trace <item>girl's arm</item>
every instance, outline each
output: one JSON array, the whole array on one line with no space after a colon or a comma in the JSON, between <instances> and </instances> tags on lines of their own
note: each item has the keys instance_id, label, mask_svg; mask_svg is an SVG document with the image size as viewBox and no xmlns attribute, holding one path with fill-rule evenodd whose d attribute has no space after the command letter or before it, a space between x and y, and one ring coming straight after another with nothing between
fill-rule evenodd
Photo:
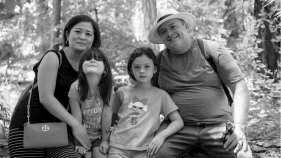
<instances>
[{"instance_id":1,"label":"girl's arm","mask_svg":"<svg viewBox=\"0 0 281 158\"><path fill-rule=\"evenodd\" d=\"M170 118L171 122L167 128L159 133L159 134L155 136L149 145L148 148L147 152L148 156L150 156L158 152L159 149L162 145L165 139L171 135L177 132L181 129L183 128L184 124L182 119L179 114L177 110L172 112L167 116Z\"/></svg>"},{"instance_id":2,"label":"girl's arm","mask_svg":"<svg viewBox=\"0 0 281 158\"><path fill-rule=\"evenodd\" d=\"M108 142L109 142L110 131L112 116L112 109L111 105L109 106L107 106L103 108L102 119L102 142L100 146L100 149L102 153L106 154L108 151L109 150L109 146Z\"/></svg>"},{"instance_id":3,"label":"girl's arm","mask_svg":"<svg viewBox=\"0 0 281 158\"><path fill-rule=\"evenodd\" d=\"M89 148L91 146L90 141L85 128L81 125L81 123L70 114L61 104L54 96L55 87L56 85L56 81L59 65L59 60L56 54L51 52L47 54L46 54L44 58L42 60L38 69L38 81L39 97L40 101L42 104L52 115L65 122L70 126L72 127L73 133L74 135L77 139L85 148Z\"/></svg>"}]
</instances>

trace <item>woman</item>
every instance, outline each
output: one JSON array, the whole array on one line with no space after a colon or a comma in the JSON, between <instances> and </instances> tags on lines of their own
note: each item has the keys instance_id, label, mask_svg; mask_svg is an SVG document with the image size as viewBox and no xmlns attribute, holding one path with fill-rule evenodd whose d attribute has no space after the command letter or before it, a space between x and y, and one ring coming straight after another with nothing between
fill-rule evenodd
<instances>
[{"instance_id":1,"label":"woman","mask_svg":"<svg viewBox=\"0 0 281 158\"><path fill-rule=\"evenodd\" d=\"M63 32L63 38L64 48L60 50L61 58L61 64L60 61L60 57L56 51L50 51L44 55L40 62L35 65L33 69L35 76L34 82L38 81L38 87L33 88L30 105L30 123L56 122L65 121L71 129L74 137L86 148L90 148L90 142L85 127L74 118L66 109L69 103L68 92L71 85L78 77L78 70L79 60L85 51L92 47L97 48L101 46L100 31L98 25L93 19L85 15L77 15L70 19L66 25ZM9 150L11 158L16 157L59 157L76 158L80 155L75 151L75 147L70 143L67 147L35 149L23 149L23 124L27 122L27 105L28 97L18 104L19 104L13 115L10 126L9 140Z\"/></svg>"}]
</instances>

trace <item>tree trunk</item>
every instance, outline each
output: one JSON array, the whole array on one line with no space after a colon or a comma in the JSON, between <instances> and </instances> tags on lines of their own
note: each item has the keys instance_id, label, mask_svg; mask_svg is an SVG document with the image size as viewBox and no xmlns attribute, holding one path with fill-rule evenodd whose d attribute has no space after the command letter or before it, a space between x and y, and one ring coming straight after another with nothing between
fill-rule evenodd
<instances>
[{"instance_id":1,"label":"tree trunk","mask_svg":"<svg viewBox=\"0 0 281 158\"><path fill-rule=\"evenodd\" d=\"M60 17L61 11L61 0L53 0L53 11L52 28L52 33L51 40L52 44L51 45L51 49L58 50L59 50L59 30L58 26L60 23L61 15Z\"/></svg>"},{"instance_id":2,"label":"tree trunk","mask_svg":"<svg viewBox=\"0 0 281 158\"><path fill-rule=\"evenodd\" d=\"M278 53L278 44L276 43L271 42L271 39L276 38L276 32L270 32L270 26L268 22L267 21L263 21L264 23L264 27L259 27L258 34L258 38L262 40L262 41L258 46L264 50L259 54L259 55L258 59L267 66L267 68L273 72L278 69L277 65L277 61L280 56ZM255 15L256 19L260 19L263 18L259 15L261 12L263 6L266 13L267 15L273 7L270 5L266 5L268 6L264 7L264 1L260 0L255 0L254 11L254 17ZM271 21L275 18L274 15L272 15L269 20Z\"/></svg>"},{"instance_id":3,"label":"tree trunk","mask_svg":"<svg viewBox=\"0 0 281 158\"><path fill-rule=\"evenodd\" d=\"M159 46L156 44L150 43L148 40L148 34L150 30L151 30L155 23L157 11L156 4L156 0L143 0L143 4L144 22L144 35L146 40L145 41L149 46L151 48L156 52L154 53L158 53L159 49Z\"/></svg>"},{"instance_id":4,"label":"tree trunk","mask_svg":"<svg viewBox=\"0 0 281 158\"><path fill-rule=\"evenodd\" d=\"M48 7L45 2L45 0L37 0L35 1L37 6L37 12L40 14L35 18L37 18L38 34L39 32L38 37L39 35L41 39L40 40L41 44L40 42L39 52L44 53L49 49L50 45L50 41L46 39L46 34L48 27L45 22L41 22L47 20L46 18L46 14L48 14Z\"/></svg>"}]
</instances>

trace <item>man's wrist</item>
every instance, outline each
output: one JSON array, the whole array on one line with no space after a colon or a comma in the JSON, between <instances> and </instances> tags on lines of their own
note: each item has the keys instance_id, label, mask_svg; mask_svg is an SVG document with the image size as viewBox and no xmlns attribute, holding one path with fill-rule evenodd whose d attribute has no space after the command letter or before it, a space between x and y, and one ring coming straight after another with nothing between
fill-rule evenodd
<instances>
[{"instance_id":1,"label":"man's wrist","mask_svg":"<svg viewBox=\"0 0 281 158\"><path fill-rule=\"evenodd\" d=\"M245 134L246 132L246 125L239 123L234 123L235 128L240 128Z\"/></svg>"}]
</instances>

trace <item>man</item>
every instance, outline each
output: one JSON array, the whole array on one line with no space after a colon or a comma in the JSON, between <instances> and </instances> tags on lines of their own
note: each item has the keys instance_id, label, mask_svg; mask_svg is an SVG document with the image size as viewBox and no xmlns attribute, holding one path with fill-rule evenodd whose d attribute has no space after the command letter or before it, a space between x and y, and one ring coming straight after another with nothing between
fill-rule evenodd
<instances>
[{"instance_id":1,"label":"man","mask_svg":"<svg viewBox=\"0 0 281 158\"><path fill-rule=\"evenodd\" d=\"M167 138L162 146L154 157L161 158L175 158L182 152L188 150L192 147L201 147L209 153L221 158L252 157L252 154L247 142L244 131L248 113L249 105L249 92L243 75L229 52L221 45L216 42L204 40L205 53L200 50L198 40L190 34L194 29L196 25L196 20L195 16L189 13L185 12L180 13L173 9L165 9L158 12L156 25L151 29L148 37L149 41L156 44L164 44L167 48L157 55L162 59L160 61L158 83L161 88L169 93L176 104L179 108L179 112L185 124L182 130ZM233 94L234 115L232 117L231 109L228 104L228 100L222 86L222 82L229 87ZM231 124L227 122L234 122L234 131L224 144L221 139L227 131L226 126ZM218 73L214 71L204 54L208 52L207 56L212 56L214 62L216 66ZM158 132L158 133L167 127L169 120L164 120Z\"/></svg>"}]
</instances>

